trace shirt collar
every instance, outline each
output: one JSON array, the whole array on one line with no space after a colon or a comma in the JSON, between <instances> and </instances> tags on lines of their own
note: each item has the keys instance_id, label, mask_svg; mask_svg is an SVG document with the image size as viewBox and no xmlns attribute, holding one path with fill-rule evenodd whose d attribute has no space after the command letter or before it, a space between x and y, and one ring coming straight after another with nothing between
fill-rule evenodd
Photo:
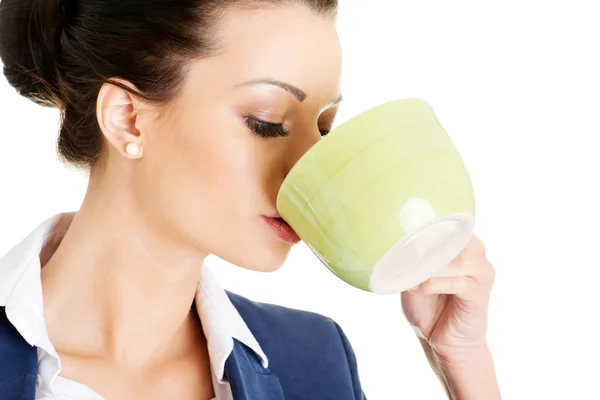
<instances>
[{"instance_id":1,"label":"shirt collar","mask_svg":"<svg viewBox=\"0 0 600 400\"><path fill-rule=\"evenodd\" d=\"M205 335L207 339L208 349L213 369L220 383L224 383L224 364L234 348L234 338L250 348L258 355L264 368L268 368L268 360L262 349L224 290L210 272L209 267L205 264L202 268L196 296L196 306L201 319Z\"/></svg>"},{"instance_id":2,"label":"shirt collar","mask_svg":"<svg viewBox=\"0 0 600 400\"><path fill-rule=\"evenodd\" d=\"M0 307L5 307L7 317L23 337L30 345L38 347L40 384L43 389L52 392L52 382L60 372L60 360L48 337L44 319L41 279L40 274L41 269L40 254L51 235L65 233L55 231L58 226L69 225L67 213L56 215L44 221L25 238L0 259ZM224 364L233 350L234 338L246 345L258 355L264 368L268 368L268 360L259 344L221 286L205 264L201 269L195 301L207 341L210 360L213 371L220 384L224 382Z\"/></svg>"}]
</instances>

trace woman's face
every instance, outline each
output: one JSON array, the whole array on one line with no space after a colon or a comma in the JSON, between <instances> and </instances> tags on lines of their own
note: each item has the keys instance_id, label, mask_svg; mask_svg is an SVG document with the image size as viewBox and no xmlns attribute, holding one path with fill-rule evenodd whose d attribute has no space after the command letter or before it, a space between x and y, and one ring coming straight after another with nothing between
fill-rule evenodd
<instances>
[{"instance_id":1,"label":"woman's face","mask_svg":"<svg viewBox=\"0 0 600 400\"><path fill-rule=\"evenodd\" d=\"M139 121L138 127L143 137L143 158L137 171L135 192L142 211L161 223L164 232L171 232L192 245L237 265L254 270L268 271L281 267L292 245L280 239L263 217L276 216L276 197L283 180L297 160L331 128L340 96L341 52L334 20L319 15L304 6L283 6L259 11L230 11L219 25L222 51L217 57L192 62L183 90L158 120Z\"/></svg>"}]
</instances>

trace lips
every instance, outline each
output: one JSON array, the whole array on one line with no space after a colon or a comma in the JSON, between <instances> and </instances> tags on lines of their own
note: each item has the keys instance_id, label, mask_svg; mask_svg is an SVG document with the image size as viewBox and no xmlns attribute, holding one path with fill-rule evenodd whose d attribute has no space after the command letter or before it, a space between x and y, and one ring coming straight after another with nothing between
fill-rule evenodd
<instances>
[{"instance_id":1,"label":"lips","mask_svg":"<svg viewBox=\"0 0 600 400\"><path fill-rule=\"evenodd\" d=\"M300 242L300 238L287 222L277 215L271 217L263 216L263 219L279 238L281 240L289 244L295 244Z\"/></svg>"}]
</instances>

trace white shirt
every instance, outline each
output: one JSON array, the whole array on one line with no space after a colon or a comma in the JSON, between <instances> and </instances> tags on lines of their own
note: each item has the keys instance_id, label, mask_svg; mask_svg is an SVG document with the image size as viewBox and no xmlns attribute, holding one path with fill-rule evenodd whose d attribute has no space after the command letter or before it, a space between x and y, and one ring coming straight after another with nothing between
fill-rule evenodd
<instances>
[{"instance_id":1,"label":"white shirt","mask_svg":"<svg viewBox=\"0 0 600 400\"><path fill-rule=\"evenodd\" d=\"M59 214L45 221L0 259L0 306L4 306L7 317L24 339L31 345L37 347L38 355L38 374L36 400L53 400L61 399L78 400L99 400L103 398L84 385L60 376L61 360L49 339L45 323L42 296L40 254L48 238L59 233L54 231L59 222L63 223L69 216L65 214ZM268 367L267 357L223 289L210 272L205 264L201 269L195 302L207 341L215 395L217 400L233 400L230 387L224 376L224 365L232 351L234 338L247 346L258 354L264 367Z\"/></svg>"}]
</instances>

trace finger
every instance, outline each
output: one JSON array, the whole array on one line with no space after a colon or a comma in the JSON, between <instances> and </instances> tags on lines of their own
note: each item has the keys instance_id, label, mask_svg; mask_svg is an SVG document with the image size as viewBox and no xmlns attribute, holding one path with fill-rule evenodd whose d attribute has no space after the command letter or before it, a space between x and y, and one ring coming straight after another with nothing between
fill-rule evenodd
<instances>
[{"instance_id":1,"label":"finger","mask_svg":"<svg viewBox=\"0 0 600 400\"><path fill-rule=\"evenodd\" d=\"M486 248L482 240L477 237L478 236L472 235L468 243L463 251L465 253L470 254L474 254L485 257L486 253Z\"/></svg>"},{"instance_id":2,"label":"finger","mask_svg":"<svg viewBox=\"0 0 600 400\"><path fill-rule=\"evenodd\" d=\"M459 254L457 254L454 260L458 260L472 258L486 258L486 251L485 246L479 238L474 235L472 235L469 240L469 241Z\"/></svg>"},{"instance_id":3,"label":"finger","mask_svg":"<svg viewBox=\"0 0 600 400\"><path fill-rule=\"evenodd\" d=\"M464 258L456 258L445 267L433 276L432 278L449 278L465 276L474 276L477 272L473 262L468 259Z\"/></svg>"},{"instance_id":4,"label":"finger","mask_svg":"<svg viewBox=\"0 0 600 400\"><path fill-rule=\"evenodd\" d=\"M465 276L473 278L478 282L484 284L492 283L494 281L495 271L492 264L485 257L477 256L472 256L468 257L456 257L453 261L432 277L433 278L448 278Z\"/></svg>"},{"instance_id":5,"label":"finger","mask_svg":"<svg viewBox=\"0 0 600 400\"><path fill-rule=\"evenodd\" d=\"M450 277L432 278L409 290L409 292L413 294L432 295L436 294L459 295L467 293L472 289L475 284L473 278L466 276L461 276L457 277Z\"/></svg>"}]
</instances>

